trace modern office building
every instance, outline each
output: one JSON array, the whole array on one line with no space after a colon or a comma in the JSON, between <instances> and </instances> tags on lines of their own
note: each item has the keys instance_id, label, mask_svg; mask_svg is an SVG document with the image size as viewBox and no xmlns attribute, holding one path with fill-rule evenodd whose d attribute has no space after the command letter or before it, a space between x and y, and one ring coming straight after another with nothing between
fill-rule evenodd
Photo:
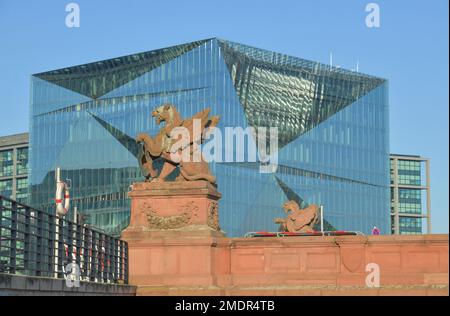
<instances>
[{"instance_id":1,"label":"modern office building","mask_svg":"<svg viewBox=\"0 0 450 316\"><path fill-rule=\"evenodd\" d=\"M164 103L174 103L183 117L188 117L207 107L211 107L211 114L222 116L218 127L278 127L278 166L275 173L260 173L260 162L212 162L210 166L218 181L218 190L222 193L219 208L221 226L228 236L240 236L250 231L275 231L279 228L272 220L283 215L282 204L288 200L296 200L304 206L313 203L324 205L325 229L342 229L369 233L375 224L385 234L390 232L388 83L385 79L219 39L214 38L112 59L36 74L31 77L30 145L32 205L53 211L54 169L61 166L63 178L71 179L73 203L81 213L89 214L89 223L118 234L129 222L129 203L127 193L130 183L143 180L137 160L139 147L133 139L140 131L154 135L159 129L151 115L151 110Z\"/></svg>"},{"instance_id":2,"label":"modern office building","mask_svg":"<svg viewBox=\"0 0 450 316\"><path fill-rule=\"evenodd\" d=\"M426 219L427 233L431 233L431 210L430 187L430 160L416 155L407 155L391 154L390 158L391 164L391 226L392 234L422 234L423 230L423 223Z\"/></svg>"},{"instance_id":3,"label":"modern office building","mask_svg":"<svg viewBox=\"0 0 450 316\"><path fill-rule=\"evenodd\" d=\"M0 137L0 195L25 203L29 202L28 187L28 141L29 135L27 133L13 135Z\"/></svg>"}]
</instances>

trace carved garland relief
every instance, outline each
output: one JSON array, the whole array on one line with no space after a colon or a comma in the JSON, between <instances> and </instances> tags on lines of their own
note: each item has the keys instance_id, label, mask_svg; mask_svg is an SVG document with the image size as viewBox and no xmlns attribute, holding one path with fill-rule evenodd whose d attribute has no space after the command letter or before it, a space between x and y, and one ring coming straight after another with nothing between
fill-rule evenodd
<instances>
[{"instance_id":1,"label":"carved garland relief","mask_svg":"<svg viewBox=\"0 0 450 316\"><path fill-rule=\"evenodd\" d=\"M195 202L190 202L185 205L181 207L179 215L166 216L160 216L153 206L148 203L144 202L141 208L141 212L146 215L147 223L147 227L153 229L175 229L187 226L193 223L198 216L198 212L199 208L193 203Z\"/></svg>"}]
</instances>

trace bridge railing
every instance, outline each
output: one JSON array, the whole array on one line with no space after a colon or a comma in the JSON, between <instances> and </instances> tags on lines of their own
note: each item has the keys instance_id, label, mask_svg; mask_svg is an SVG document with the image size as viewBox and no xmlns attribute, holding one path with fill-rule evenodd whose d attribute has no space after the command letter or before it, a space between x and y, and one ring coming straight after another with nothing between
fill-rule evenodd
<instances>
[{"instance_id":1,"label":"bridge railing","mask_svg":"<svg viewBox=\"0 0 450 316\"><path fill-rule=\"evenodd\" d=\"M128 246L127 242L108 235L84 225L80 225L7 198L0 195L0 273L6 273L59 278L73 278L77 277L82 281L86 281L106 283L119 283L128 284Z\"/></svg>"}]
</instances>

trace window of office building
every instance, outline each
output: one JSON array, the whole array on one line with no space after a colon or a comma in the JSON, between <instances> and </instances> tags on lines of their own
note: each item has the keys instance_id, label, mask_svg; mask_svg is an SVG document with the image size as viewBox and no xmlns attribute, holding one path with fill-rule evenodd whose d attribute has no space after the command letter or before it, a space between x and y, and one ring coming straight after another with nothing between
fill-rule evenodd
<instances>
[{"instance_id":1,"label":"window of office building","mask_svg":"<svg viewBox=\"0 0 450 316\"><path fill-rule=\"evenodd\" d=\"M418 214L422 213L421 195L421 191L420 190L410 189L399 189L399 212L404 213L413 213Z\"/></svg>"},{"instance_id":2,"label":"window of office building","mask_svg":"<svg viewBox=\"0 0 450 316\"><path fill-rule=\"evenodd\" d=\"M422 232L422 220L421 218L407 217L400 217L399 221L400 227L400 233L403 234L421 234Z\"/></svg>"},{"instance_id":3,"label":"window of office building","mask_svg":"<svg viewBox=\"0 0 450 316\"><path fill-rule=\"evenodd\" d=\"M8 150L4 151L0 151L0 177L11 176L13 175L13 150Z\"/></svg>"},{"instance_id":4,"label":"window of office building","mask_svg":"<svg viewBox=\"0 0 450 316\"><path fill-rule=\"evenodd\" d=\"M11 180L4 180L0 181L0 195L10 198L12 197L13 189L13 181Z\"/></svg>"},{"instance_id":5,"label":"window of office building","mask_svg":"<svg viewBox=\"0 0 450 316\"><path fill-rule=\"evenodd\" d=\"M398 163L398 180L399 184L420 186L421 184L421 173L420 162L418 161L399 160Z\"/></svg>"},{"instance_id":6,"label":"window of office building","mask_svg":"<svg viewBox=\"0 0 450 316\"><path fill-rule=\"evenodd\" d=\"M16 184L16 199L18 202L25 203L27 202L28 192L28 179L26 178L22 178L24 179L17 179Z\"/></svg>"},{"instance_id":7,"label":"window of office building","mask_svg":"<svg viewBox=\"0 0 450 316\"><path fill-rule=\"evenodd\" d=\"M28 148L20 148L18 149L17 150L17 172L16 170L17 175L21 175L29 173L28 172Z\"/></svg>"}]
</instances>

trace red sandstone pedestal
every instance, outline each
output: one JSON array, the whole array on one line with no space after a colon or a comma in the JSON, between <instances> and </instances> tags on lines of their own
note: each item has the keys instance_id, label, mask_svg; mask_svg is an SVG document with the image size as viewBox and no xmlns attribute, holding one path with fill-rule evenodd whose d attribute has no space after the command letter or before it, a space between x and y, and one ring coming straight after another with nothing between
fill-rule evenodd
<instances>
[{"instance_id":1,"label":"red sandstone pedestal","mask_svg":"<svg viewBox=\"0 0 450 316\"><path fill-rule=\"evenodd\" d=\"M220 265L216 261L222 252L226 257L226 247L221 251L224 236L219 227L218 210L218 201L221 196L214 186L206 181L194 181L190 182L167 182L155 183L145 182L133 184L132 189L129 193L131 200L131 214L130 225L122 234L122 238L129 243L129 275L130 283L138 286L138 293L146 286L214 286L217 282L216 274L220 269Z\"/></svg>"},{"instance_id":2,"label":"red sandstone pedestal","mask_svg":"<svg viewBox=\"0 0 450 316\"><path fill-rule=\"evenodd\" d=\"M191 182L135 183L129 195L132 200L130 225L121 235L129 244L129 283L138 286L137 295L378 295L448 295L448 235L372 236L350 236L336 237L330 236L263 238L226 238L220 230L218 219L218 202L220 195L214 186L204 180ZM366 286L367 265L373 263L379 266L381 288L371 288Z\"/></svg>"}]
</instances>

